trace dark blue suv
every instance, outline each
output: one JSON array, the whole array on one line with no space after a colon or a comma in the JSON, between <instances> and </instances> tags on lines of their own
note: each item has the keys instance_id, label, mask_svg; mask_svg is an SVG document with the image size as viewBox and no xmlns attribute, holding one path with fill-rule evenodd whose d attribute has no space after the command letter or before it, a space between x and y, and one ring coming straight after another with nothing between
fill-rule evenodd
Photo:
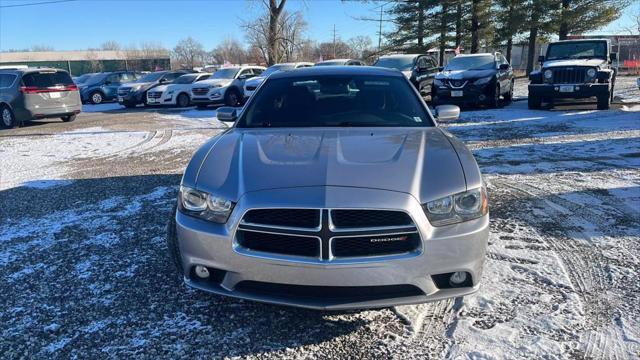
<instances>
[{"instance_id":1,"label":"dark blue suv","mask_svg":"<svg viewBox=\"0 0 640 360\"><path fill-rule=\"evenodd\" d=\"M142 76L138 73L129 71L118 71L114 72L104 72L95 74L90 77L83 83L79 84L80 95L83 103L99 104L106 101L114 101L117 97L117 90L121 85L138 80Z\"/></svg>"}]
</instances>

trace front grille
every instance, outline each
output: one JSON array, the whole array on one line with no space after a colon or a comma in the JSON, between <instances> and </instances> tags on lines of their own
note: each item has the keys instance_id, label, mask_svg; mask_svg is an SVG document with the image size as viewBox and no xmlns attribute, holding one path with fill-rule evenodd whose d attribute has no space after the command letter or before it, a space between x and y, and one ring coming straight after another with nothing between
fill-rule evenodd
<instances>
[{"instance_id":1,"label":"front grille","mask_svg":"<svg viewBox=\"0 0 640 360\"><path fill-rule=\"evenodd\" d=\"M366 236L339 238L334 238L331 243L333 257L351 257L372 256L391 255L407 253L418 249L420 244L420 236L416 233L399 234L376 236Z\"/></svg>"},{"instance_id":2,"label":"front grille","mask_svg":"<svg viewBox=\"0 0 640 360\"><path fill-rule=\"evenodd\" d=\"M202 96L207 95L209 89L207 88L193 88L192 91L193 95Z\"/></svg>"},{"instance_id":3,"label":"front grille","mask_svg":"<svg viewBox=\"0 0 640 360\"><path fill-rule=\"evenodd\" d=\"M407 213L399 211L375 210L331 210L331 218L333 225L337 228L355 228L378 227L401 226L412 226L413 224L411 217Z\"/></svg>"},{"instance_id":4,"label":"front grille","mask_svg":"<svg viewBox=\"0 0 640 360\"><path fill-rule=\"evenodd\" d=\"M117 92L118 94L118 95L122 96L126 95L130 92L131 88L119 88Z\"/></svg>"},{"instance_id":5,"label":"front grille","mask_svg":"<svg viewBox=\"0 0 640 360\"><path fill-rule=\"evenodd\" d=\"M257 87L258 86L248 85L246 86L246 90L250 91L254 91Z\"/></svg>"},{"instance_id":6,"label":"front grille","mask_svg":"<svg viewBox=\"0 0 640 360\"><path fill-rule=\"evenodd\" d=\"M460 88L465 86L467 82L466 80L448 80L448 83L450 87L456 88Z\"/></svg>"},{"instance_id":7,"label":"front grille","mask_svg":"<svg viewBox=\"0 0 640 360\"><path fill-rule=\"evenodd\" d=\"M244 222L254 224L281 227L316 228L320 225L320 210L314 209L255 209L247 212L243 219Z\"/></svg>"},{"instance_id":8,"label":"front grille","mask_svg":"<svg viewBox=\"0 0 640 360\"><path fill-rule=\"evenodd\" d=\"M413 253L421 248L421 240L417 228L408 214L399 210L343 209L311 209L276 208L272 209L250 209L243 216L236 232L237 251L241 253L253 251L281 255L310 257L319 262L329 262L336 258L349 258L392 255Z\"/></svg>"},{"instance_id":9,"label":"front grille","mask_svg":"<svg viewBox=\"0 0 640 360\"><path fill-rule=\"evenodd\" d=\"M587 80L587 68L579 67L574 68L552 68L553 78L553 84L576 84L585 83Z\"/></svg>"},{"instance_id":10,"label":"front grille","mask_svg":"<svg viewBox=\"0 0 640 360\"><path fill-rule=\"evenodd\" d=\"M234 291L242 292L259 295L265 295L269 296L315 300L325 303L329 301L350 302L371 301L394 298L399 298L417 296L421 296L425 294L418 287L411 285L358 286L321 286L299 285L282 284L254 281L241 281L234 287Z\"/></svg>"},{"instance_id":11,"label":"front grille","mask_svg":"<svg viewBox=\"0 0 640 360\"><path fill-rule=\"evenodd\" d=\"M156 99L161 97L162 96L162 92L157 92L158 91L154 92L148 92L147 94L148 98L152 98Z\"/></svg>"},{"instance_id":12,"label":"front grille","mask_svg":"<svg viewBox=\"0 0 640 360\"><path fill-rule=\"evenodd\" d=\"M297 256L312 257L316 258L320 256L320 244L318 238L294 235L278 234L239 230L237 234L237 240L240 245L250 250L263 252Z\"/></svg>"}]
</instances>

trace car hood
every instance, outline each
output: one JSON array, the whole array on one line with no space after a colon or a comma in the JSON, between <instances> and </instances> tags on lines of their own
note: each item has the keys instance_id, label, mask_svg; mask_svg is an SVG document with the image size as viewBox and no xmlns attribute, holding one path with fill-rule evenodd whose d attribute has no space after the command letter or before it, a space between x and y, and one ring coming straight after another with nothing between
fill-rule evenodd
<instances>
[{"instance_id":1,"label":"car hood","mask_svg":"<svg viewBox=\"0 0 640 360\"><path fill-rule=\"evenodd\" d=\"M193 85L194 88L201 87L205 87L213 85L216 86L221 86L221 87L229 85L233 80L234 79L210 79L206 80L200 81Z\"/></svg>"},{"instance_id":2,"label":"car hood","mask_svg":"<svg viewBox=\"0 0 640 360\"><path fill-rule=\"evenodd\" d=\"M440 80L446 80L444 79L453 80L476 79L495 75L496 70L489 69L487 70L463 70L443 71L438 74L434 77Z\"/></svg>"},{"instance_id":3,"label":"car hood","mask_svg":"<svg viewBox=\"0 0 640 360\"><path fill-rule=\"evenodd\" d=\"M600 67L606 63L606 61L602 59L566 59L564 60L550 60L544 62L543 68L563 67L572 66L579 66Z\"/></svg>"},{"instance_id":4,"label":"car hood","mask_svg":"<svg viewBox=\"0 0 640 360\"><path fill-rule=\"evenodd\" d=\"M155 82L132 82L121 86L123 88L131 88L136 87L142 85L141 88L142 90L146 90L158 84Z\"/></svg>"},{"instance_id":5,"label":"car hood","mask_svg":"<svg viewBox=\"0 0 640 360\"><path fill-rule=\"evenodd\" d=\"M193 169L199 168L194 180L188 180L199 189L237 201L244 193L271 189L318 186L335 186L379 189L407 193L424 202L466 190L465 176L458 156L449 140L439 128L379 128L357 129L352 128L278 129L232 129L209 143L210 150L201 163L194 158L197 163L188 165Z\"/></svg>"},{"instance_id":6,"label":"car hood","mask_svg":"<svg viewBox=\"0 0 640 360\"><path fill-rule=\"evenodd\" d=\"M170 84L166 84L164 85L159 85L154 87L153 90L156 91L163 92L167 90L170 86Z\"/></svg>"}]
</instances>

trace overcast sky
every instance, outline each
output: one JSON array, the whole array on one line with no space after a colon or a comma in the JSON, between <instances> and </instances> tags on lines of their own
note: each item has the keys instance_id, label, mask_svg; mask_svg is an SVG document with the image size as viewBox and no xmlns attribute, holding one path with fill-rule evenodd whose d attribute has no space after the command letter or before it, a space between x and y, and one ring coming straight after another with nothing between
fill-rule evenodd
<instances>
[{"instance_id":1,"label":"overcast sky","mask_svg":"<svg viewBox=\"0 0 640 360\"><path fill-rule=\"evenodd\" d=\"M158 42L171 49L179 39L190 36L201 42L207 50L212 49L224 39L230 37L244 42L244 35L240 26L242 22L253 18L262 10L261 1L232 0L18 0L0 0L0 50L29 48L35 45L47 45L59 50L72 50L96 47L108 40L114 40L125 46L148 41ZM334 24L338 35L344 39L359 35L368 35L377 44L378 22L355 21L355 17L377 17L376 10L379 4L334 0L289 0L286 7L288 11L302 10L308 24L307 35L312 39L320 41L332 40ZM601 33L614 33L633 24L631 16L625 17L603 29ZM634 5L624 12L628 14L640 12L640 1L636 1ZM13 6L33 3L42 3L50 1L63 1L27 6Z\"/></svg>"}]
</instances>

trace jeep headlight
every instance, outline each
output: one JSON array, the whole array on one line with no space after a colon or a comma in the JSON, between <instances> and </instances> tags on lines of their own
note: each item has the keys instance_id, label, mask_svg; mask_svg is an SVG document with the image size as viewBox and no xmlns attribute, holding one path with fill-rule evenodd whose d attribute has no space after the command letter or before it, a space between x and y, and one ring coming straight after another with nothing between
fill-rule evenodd
<instances>
[{"instance_id":1,"label":"jeep headlight","mask_svg":"<svg viewBox=\"0 0 640 360\"><path fill-rule=\"evenodd\" d=\"M591 78L594 78L595 77L597 73L595 69L593 68L591 68L587 70L587 76Z\"/></svg>"},{"instance_id":2,"label":"jeep headlight","mask_svg":"<svg viewBox=\"0 0 640 360\"><path fill-rule=\"evenodd\" d=\"M493 78L494 77L491 76L482 78L479 79L474 81L474 84L477 85L484 85L490 82Z\"/></svg>"},{"instance_id":3,"label":"jeep headlight","mask_svg":"<svg viewBox=\"0 0 640 360\"><path fill-rule=\"evenodd\" d=\"M543 74L545 79L550 80L551 80L553 76L553 72L549 69L548 69L546 70L545 70Z\"/></svg>"},{"instance_id":4,"label":"jeep headlight","mask_svg":"<svg viewBox=\"0 0 640 360\"><path fill-rule=\"evenodd\" d=\"M188 215L217 223L226 223L232 211L235 204L229 200L209 194L205 192L184 186L180 186L179 199L178 203L180 211Z\"/></svg>"},{"instance_id":5,"label":"jeep headlight","mask_svg":"<svg viewBox=\"0 0 640 360\"><path fill-rule=\"evenodd\" d=\"M483 216L488 213L488 199L485 186L459 193L431 201L422 206L430 223L434 226L443 226L472 220Z\"/></svg>"}]
</instances>

